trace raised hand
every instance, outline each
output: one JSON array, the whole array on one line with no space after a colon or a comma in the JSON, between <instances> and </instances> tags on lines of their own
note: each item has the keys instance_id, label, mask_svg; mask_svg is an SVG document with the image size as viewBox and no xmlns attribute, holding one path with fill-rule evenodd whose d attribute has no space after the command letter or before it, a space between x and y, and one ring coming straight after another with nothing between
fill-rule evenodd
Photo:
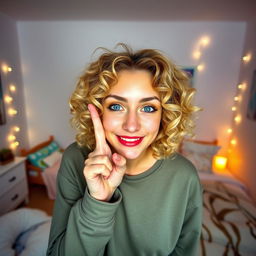
<instances>
[{"instance_id":1,"label":"raised hand","mask_svg":"<svg viewBox=\"0 0 256 256\"><path fill-rule=\"evenodd\" d=\"M111 150L106 141L104 129L97 111L94 105L90 104L89 103L88 108L90 112L94 128L95 133L96 145L95 150L89 154L85 162L84 174L87 184L89 192L91 196L98 200L105 201L109 201L117 187L119 186L123 178L126 168L126 159L122 156L116 153L112 154Z\"/></svg>"}]
</instances>

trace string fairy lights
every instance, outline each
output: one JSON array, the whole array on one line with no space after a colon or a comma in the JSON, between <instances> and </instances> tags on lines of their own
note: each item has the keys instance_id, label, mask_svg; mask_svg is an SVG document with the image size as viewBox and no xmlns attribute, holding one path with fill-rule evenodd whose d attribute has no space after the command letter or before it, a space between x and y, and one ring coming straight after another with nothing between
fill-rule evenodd
<instances>
[{"instance_id":1,"label":"string fairy lights","mask_svg":"<svg viewBox=\"0 0 256 256\"><path fill-rule=\"evenodd\" d=\"M11 85L7 86L7 91L4 96L4 100L7 105L8 103L8 108L7 112L10 117L13 118L18 114L18 111L15 109L14 104L15 103L14 94L16 93L17 89L15 85L13 84L9 84ZM20 143L17 140L17 135L15 135L21 131L20 127L16 125L15 125L11 127L9 132L7 136L7 141L9 142L9 146L12 150L16 150ZM12 67L6 64L2 64L1 67L2 72L6 75L13 71Z\"/></svg>"},{"instance_id":2,"label":"string fairy lights","mask_svg":"<svg viewBox=\"0 0 256 256\"><path fill-rule=\"evenodd\" d=\"M197 68L198 71L200 72L204 70L205 69L205 65L206 64L202 63L201 58L202 58L202 54L204 47L208 46L210 42L210 37L208 36L204 36L200 38L196 46L196 49L194 50L192 54L194 59L198 61Z\"/></svg>"},{"instance_id":3,"label":"string fairy lights","mask_svg":"<svg viewBox=\"0 0 256 256\"><path fill-rule=\"evenodd\" d=\"M234 99L234 102L232 107L231 108L232 112L233 110L233 121L231 125L233 126L238 125L242 122L242 116L240 112L239 111L240 108L239 108L243 100L243 93L246 91L247 87L247 83L245 80L237 85L236 92L236 94L233 99ZM228 128L227 131L228 134L230 134L230 144L232 147L237 146L238 142L238 139L233 137L233 130L232 128ZM249 53L242 57L242 60L245 65L246 64L250 62L252 58L252 55ZM229 148L229 152L233 151L231 150L233 149Z\"/></svg>"}]
</instances>

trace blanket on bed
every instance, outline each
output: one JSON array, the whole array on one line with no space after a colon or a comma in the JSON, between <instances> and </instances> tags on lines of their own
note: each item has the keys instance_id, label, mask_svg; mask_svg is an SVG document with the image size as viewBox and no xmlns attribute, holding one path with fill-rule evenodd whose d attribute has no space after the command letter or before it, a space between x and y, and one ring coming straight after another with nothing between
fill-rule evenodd
<instances>
[{"instance_id":1,"label":"blanket on bed","mask_svg":"<svg viewBox=\"0 0 256 256\"><path fill-rule=\"evenodd\" d=\"M232 182L227 182L212 180L200 180L204 188L203 199L203 220L201 240L201 256L220 255L237 255L235 256L244 255L256 255L256 209L255 202L236 184L232 184Z\"/></svg>"}]
</instances>

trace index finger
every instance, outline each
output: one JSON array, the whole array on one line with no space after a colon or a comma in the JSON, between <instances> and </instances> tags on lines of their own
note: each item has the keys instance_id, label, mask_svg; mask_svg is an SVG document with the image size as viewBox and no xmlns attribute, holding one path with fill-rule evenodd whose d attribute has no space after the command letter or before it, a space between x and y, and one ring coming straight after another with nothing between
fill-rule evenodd
<instances>
[{"instance_id":1,"label":"index finger","mask_svg":"<svg viewBox=\"0 0 256 256\"><path fill-rule=\"evenodd\" d=\"M88 104L88 108L92 119L94 130L96 142L96 150L98 150L101 152L99 153L104 153L104 150L106 142L104 129L100 118L96 108L94 105L90 104Z\"/></svg>"}]
</instances>

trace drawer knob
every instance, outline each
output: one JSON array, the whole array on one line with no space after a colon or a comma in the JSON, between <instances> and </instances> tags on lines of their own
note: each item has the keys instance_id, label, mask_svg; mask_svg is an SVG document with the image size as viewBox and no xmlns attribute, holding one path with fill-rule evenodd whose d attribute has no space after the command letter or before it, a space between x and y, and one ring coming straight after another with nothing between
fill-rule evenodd
<instances>
[{"instance_id":1,"label":"drawer knob","mask_svg":"<svg viewBox=\"0 0 256 256\"><path fill-rule=\"evenodd\" d=\"M16 194L10 199L13 201L17 199L18 198L18 194Z\"/></svg>"},{"instance_id":2,"label":"drawer knob","mask_svg":"<svg viewBox=\"0 0 256 256\"><path fill-rule=\"evenodd\" d=\"M16 176L13 176L10 180L9 178L9 182L12 182L16 180Z\"/></svg>"}]
</instances>

